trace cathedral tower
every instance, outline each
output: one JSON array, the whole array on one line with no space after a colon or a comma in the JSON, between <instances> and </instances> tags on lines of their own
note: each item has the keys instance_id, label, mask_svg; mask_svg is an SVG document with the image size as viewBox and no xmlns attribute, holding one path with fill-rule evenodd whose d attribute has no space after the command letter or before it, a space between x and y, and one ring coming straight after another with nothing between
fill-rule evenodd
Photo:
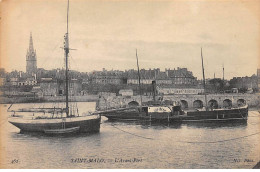
<instances>
[{"instance_id":1,"label":"cathedral tower","mask_svg":"<svg viewBox=\"0 0 260 172\"><path fill-rule=\"evenodd\" d=\"M26 59L26 73L32 76L36 76L35 75L37 71L37 63L36 50L34 50L33 46L33 42L32 35L30 32L30 39L29 46L29 50L27 50Z\"/></svg>"}]
</instances>

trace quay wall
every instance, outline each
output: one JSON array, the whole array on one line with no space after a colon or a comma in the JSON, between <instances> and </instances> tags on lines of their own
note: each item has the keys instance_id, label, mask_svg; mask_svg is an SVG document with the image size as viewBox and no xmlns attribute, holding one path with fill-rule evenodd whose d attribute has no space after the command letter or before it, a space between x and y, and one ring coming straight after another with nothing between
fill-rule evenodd
<instances>
[{"instance_id":1,"label":"quay wall","mask_svg":"<svg viewBox=\"0 0 260 172\"><path fill-rule=\"evenodd\" d=\"M93 95L75 96L69 97L70 101L85 102L97 102L97 108L100 110L110 109L113 108L128 107L132 103L136 103L140 105L141 101L140 96L117 96L114 94L110 94L108 95L101 95L103 96ZM213 94L207 95L207 101L215 100L219 107L223 107L225 102L225 101L231 101L233 106L238 106L238 102L242 100L250 106L248 107L255 107L260 108L260 93L256 94ZM25 103L36 102L34 103L41 102L61 102L65 101L65 96L45 96L43 97L4 97L0 97L0 103L4 104L13 103ZM163 95L163 101L175 101L183 103L186 103L187 108L196 108L194 102L200 102L205 106L205 95ZM151 96L142 96L142 101L145 102L152 101L153 97Z\"/></svg>"},{"instance_id":2,"label":"quay wall","mask_svg":"<svg viewBox=\"0 0 260 172\"><path fill-rule=\"evenodd\" d=\"M65 96L52 96L34 97L30 97L22 96L20 97L0 97L0 103L3 104L20 103L28 103L35 102L33 103L48 102L64 102L65 100ZM86 95L82 96L73 96L69 97L69 101L82 102L97 102L98 100L98 95Z\"/></svg>"},{"instance_id":3,"label":"quay wall","mask_svg":"<svg viewBox=\"0 0 260 172\"><path fill-rule=\"evenodd\" d=\"M217 102L218 107L224 107L226 102L231 102L232 106L237 106L240 104L239 103L243 102L249 105L249 107L255 107L260 108L260 94L209 94L211 95L207 95L207 99L208 105L211 101ZM114 108L127 107L132 103L133 104L141 104L141 100L140 96L103 96L99 98L97 105L97 106L99 110L102 110ZM176 101L182 104L186 104L186 108L196 108L198 102L205 106L205 96L203 95L164 95L162 101ZM150 96L142 96L142 101L145 102L152 101L154 97Z\"/></svg>"}]
</instances>

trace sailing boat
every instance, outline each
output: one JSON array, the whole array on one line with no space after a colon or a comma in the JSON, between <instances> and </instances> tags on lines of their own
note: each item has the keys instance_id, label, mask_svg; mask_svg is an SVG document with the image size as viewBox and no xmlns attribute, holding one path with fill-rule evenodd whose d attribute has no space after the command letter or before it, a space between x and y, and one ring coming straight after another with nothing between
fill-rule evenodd
<instances>
[{"instance_id":1,"label":"sailing boat","mask_svg":"<svg viewBox=\"0 0 260 172\"><path fill-rule=\"evenodd\" d=\"M137 50L136 51L137 68L138 76L139 89L140 99L140 106L136 107L123 108L112 110L100 111L99 113L104 116L108 118L110 120L117 120L132 121L136 120L155 121L160 121L165 119L170 120L170 116L172 111L172 106L165 105L160 102L155 100L156 94L156 82L154 81L152 82L153 90L153 101L149 102L151 104L147 105L143 105L142 97L141 84L141 80L139 67L139 63L138 59Z\"/></svg>"},{"instance_id":2,"label":"sailing boat","mask_svg":"<svg viewBox=\"0 0 260 172\"><path fill-rule=\"evenodd\" d=\"M201 109L198 109L195 111L186 112L184 117L181 118L182 121L191 122L213 122L222 121L220 122L233 121L245 122L247 121L248 113L248 105L246 105L234 108L232 107L226 108L220 109L222 108L218 108L214 109L212 106L209 110L208 104L206 90L205 78L204 67L203 58L202 47L201 49L201 58L202 66L203 82L205 101L206 106ZM224 79L224 66L223 68L223 81Z\"/></svg>"},{"instance_id":3,"label":"sailing boat","mask_svg":"<svg viewBox=\"0 0 260 172\"><path fill-rule=\"evenodd\" d=\"M205 90L205 81L204 66L203 62L202 47L201 49L201 56L202 64L203 80L204 92L206 105L204 108L195 110L188 111L184 111L181 109L181 105L176 102L172 106L167 105L159 104L155 100L155 91L154 94L154 104L147 106L142 106L142 100L140 107L133 108L124 108L112 110L109 110L98 112L102 115L106 117L111 120L141 120L157 122L222 122L233 121L246 122L248 115L248 105L243 106L235 108L221 109L209 109L207 103L207 96ZM140 75L138 71L139 79L139 90L140 88ZM139 72L138 57L137 59L137 66ZM155 82L153 82L153 88L155 88ZM137 53L136 56L137 58Z\"/></svg>"},{"instance_id":4,"label":"sailing boat","mask_svg":"<svg viewBox=\"0 0 260 172\"><path fill-rule=\"evenodd\" d=\"M68 56L70 48L69 47L69 36L68 27L69 5L69 0L68 0L67 9L67 31L64 37L64 47L63 47L65 54L65 84L66 106L65 108L33 108L27 109L29 108L20 109L16 111L10 109L12 105L8 108L8 112L14 112L8 120L9 122L21 130L21 132L40 132L48 134L62 134L79 132L82 133L86 133L99 132L100 128L100 124L101 116L97 113L87 113L89 114L83 113L80 117L79 113L78 115L73 114L69 106L69 91L68 71L69 73L68 66ZM18 113L30 113L33 115L29 118L24 116ZM34 113L43 113L46 115L34 117ZM65 112L65 116L63 115Z\"/></svg>"}]
</instances>

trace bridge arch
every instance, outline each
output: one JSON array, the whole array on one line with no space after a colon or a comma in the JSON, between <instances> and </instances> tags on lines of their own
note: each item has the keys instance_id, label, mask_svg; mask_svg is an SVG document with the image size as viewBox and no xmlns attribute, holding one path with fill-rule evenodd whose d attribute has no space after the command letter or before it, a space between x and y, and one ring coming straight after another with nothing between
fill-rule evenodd
<instances>
[{"instance_id":1,"label":"bridge arch","mask_svg":"<svg viewBox=\"0 0 260 172\"><path fill-rule=\"evenodd\" d=\"M237 102L237 104L240 108L240 106L244 106L246 104L246 100L242 99L238 99Z\"/></svg>"},{"instance_id":2,"label":"bridge arch","mask_svg":"<svg viewBox=\"0 0 260 172\"><path fill-rule=\"evenodd\" d=\"M180 103L181 101L181 105L182 109L187 109L188 107L188 102L185 100L181 100Z\"/></svg>"},{"instance_id":3,"label":"bridge arch","mask_svg":"<svg viewBox=\"0 0 260 172\"><path fill-rule=\"evenodd\" d=\"M200 100L195 100L193 103L193 107L196 108L202 108L203 106L203 102Z\"/></svg>"},{"instance_id":4,"label":"bridge arch","mask_svg":"<svg viewBox=\"0 0 260 172\"><path fill-rule=\"evenodd\" d=\"M127 104L131 107L134 107L139 106L139 103L136 101L132 101Z\"/></svg>"},{"instance_id":5,"label":"bridge arch","mask_svg":"<svg viewBox=\"0 0 260 172\"><path fill-rule=\"evenodd\" d=\"M211 108L218 108L218 103L215 99L211 99L208 103L208 107Z\"/></svg>"},{"instance_id":6,"label":"bridge arch","mask_svg":"<svg viewBox=\"0 0 260 172\"><path fill-rule=\"evenodd\" d=\"M225 99L223 102L223 107L227 108L228 107L232 107L232 101L229 99Z\"/></svg>"}]
</instances>

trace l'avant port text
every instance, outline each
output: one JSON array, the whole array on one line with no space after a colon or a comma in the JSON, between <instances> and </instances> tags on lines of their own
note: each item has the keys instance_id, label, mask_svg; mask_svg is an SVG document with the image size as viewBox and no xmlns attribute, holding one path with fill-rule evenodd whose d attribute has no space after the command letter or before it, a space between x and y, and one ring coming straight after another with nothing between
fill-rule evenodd
<instances>
[{"instance_id":1,"label":"l'avant port text","mask_svg":"<svg viewBox=\"0 0 260 172\"><path fill-rule=\"evenodd\" d=\"M143 159L141 158L116 158L112 159L100 158L72 158L71 161L71 163L139 163L143 162Z\"/></svg>"}]
</instances>

